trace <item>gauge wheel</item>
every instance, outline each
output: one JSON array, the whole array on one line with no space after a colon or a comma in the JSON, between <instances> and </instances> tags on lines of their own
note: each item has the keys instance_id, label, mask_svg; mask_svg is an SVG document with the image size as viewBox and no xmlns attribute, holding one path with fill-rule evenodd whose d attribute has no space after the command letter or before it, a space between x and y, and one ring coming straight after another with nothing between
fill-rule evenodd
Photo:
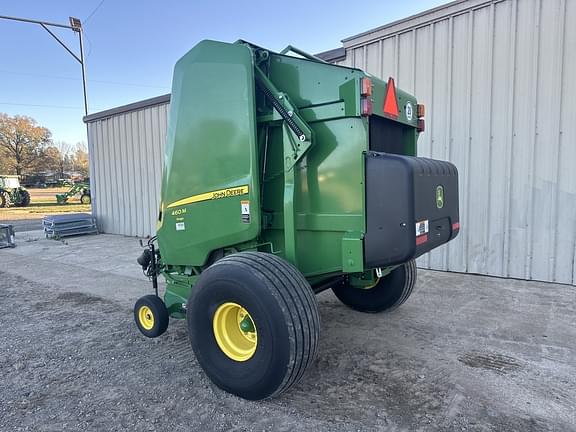
<instances>
[{"instance_id":1,"label":"gauge wheel","mask_svg":"<svg viewBox=\"0 0 576 432\"><path fill-rule=\"evenodd\" d=\"M374 313L393 310L403 304L413 292L417 276L417 272L415 261L411 260L395 269L387 275L377 279L376 283L372 286L368 288L361 288L353 287L345 283L332 288L333 292L340 301L351 308L363 312Z\"/></svg>"},{"instance_id":2,"label":"gauge wheel","mask_svg":"<svg viewBox=\"0 0 576 432\"><path fill-rule=\"evenodd\" d=\"M91 196L88 194L82 194L80 198L80 201L81 203L86 205L91 204Z\"/></svg>"},{"instance_id":3,"label":"gauge wheel","mask_svg":"<svg viewBox=\"0 0 576 432\"><path fill-rule=\"evenodd\" d=\"M315 296L308 282L296 268L284 260L274 255L260 252L240 252L221 259L204 271L193 288L187 307L187 324L192 347L200 365L211 380L221 389L246 399L257 400L275 396L287 390L301 379L305 371L312 363L315 357L319 336L319 317Z\"/></svg>"},{"instance_id":4,"label":"gauge wheel","mask_svg":"<svg viewBox=\"0 0 576 432\"><path fill-rule=\"evenodd\" d=\"M146 295L138 300L134 307L134 317L137 327L144 336L151 338L157 337L163 334L167 329L169 322L169 313L163 301L158 297L154 295Z\"/></svg>"}]
</instances>

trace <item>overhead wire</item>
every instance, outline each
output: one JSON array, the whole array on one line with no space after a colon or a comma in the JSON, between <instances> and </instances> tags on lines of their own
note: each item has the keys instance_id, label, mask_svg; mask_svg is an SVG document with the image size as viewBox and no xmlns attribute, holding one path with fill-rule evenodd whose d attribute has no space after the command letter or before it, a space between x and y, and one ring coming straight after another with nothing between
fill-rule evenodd
<instances>
[{"instance_id":1,"label":"overhead wire","mask_svg":"<svg viewBox=\"0 0 576 432\"><path fill-rule=\"evenodd\" d=\"M83 25L86 25L89 21L96 13L105 1L106 0L101 0L100 2L93 10L83 21ZM85 32L84 31L84 36L86 40L88 43L88 49L86 55L87 59L91 55L93 46L92 42Z\"/></svg>"},{"instance_id":2,"label":"overhead wire","mask_svg":"<svg viewBox=\"0 0 576 432\"><path fill-rule=\"evenodd\" d=\"M43 74L31 72L12 71L8 70L0 69L0 73L12 74L15 75L32 76L45 78L60 79L65 80L80 81L81 78L65 76L47 74ZM144 84L124 82L104 80L99 80L89 79L88 82L97 83L117 85L121 85L139 87L153 88L164 89L170 89L166 86L160 86L148 84Z\"/></svg>"},{"instance_id":3,"label":"overhead wire","mask_svg":"<svg viewBox=\"0 0 576 432\"><path fill-rule=\"evenodd\" d=\"M88 22L94 15L99 9L105 1L106 0L101 0L100 2L94 9L83 21L83 23L84 25L88 23Z\"/></svg>"},{"instance_id":4,"label":"overhead wire","mask_svg":"<svg viewBox=\"0 0 576 432\"><path fill-rule=\"evenodd\" d=\"M68 109L79 110L83 109L82 107L78 106L65 106L61 105L39 104L30 104L11 102L6 102L0 101L0 105L24 106L29 107L55 108L60 109Z\"/></svg>"}]
</instances>

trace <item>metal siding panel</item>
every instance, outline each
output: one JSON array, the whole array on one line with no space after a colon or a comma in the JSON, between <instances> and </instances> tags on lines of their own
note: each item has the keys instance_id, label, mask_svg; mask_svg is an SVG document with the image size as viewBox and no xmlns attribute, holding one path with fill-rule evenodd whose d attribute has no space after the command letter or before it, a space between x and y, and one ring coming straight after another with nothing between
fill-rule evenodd
<instances>
[{"instance_id":1,"label":"metal siding panel","mask_svg":"<svg viewBox=\"0 0 576 432\"><path fill-rule=\"evenodd\" d=\"M144 219L148 213L146 207L148 204L148 193L146 185L147 172L146 167L146 160L150 157L148 150L146 137L141 132L142 113L147 112L151 108L131 113L131 126L130 130L132 136L135 154L133 159L137 160L140 168L137 175L138 176L136 186L138 197L138 209L139 217L135 227L136 235L141 236L146 236L148 231L147 224L148 221L144 222Z\"/></svg>"},{"instance_id":2,"label":"metal siding panel","mask_svg":"<svg viewBox=\"0 0 576 432\"><path fill-rule=\"evenodd\" d=\"M557 241L555 251L556 260L555 267L555 281L576 284L576 171L573 166L576 159L576 97L576 82L574 78L576 74L576 26L567 24L576 22L576 1L566 0L565 5L562 63L561 76L561 97L560 101L561 109L560 127L558 132L559 140L559 153L558 188L556 232Z\"/></svg>"},{"instance_id":3,"label":"metal siding panel","mask_svg":"<svg viewBox=\"0 0 576 432\"><path fill-rule=\"evenodd\" d=\"M113 177L112 172L113 166L110 160L114 157L111 151L110 142L111 142L112 126L112 119L103 120L102 131L101 159L103 164L104 178L103 191L106 196L105 221L105 225L103 228L104 232L114 233L114 195L111 191L112 189L111 184Z\"/></svg>"},{"instance_id":4,"label":"metal siding panel","mask_svg":"<svg viewBox=\"0 0 576 432\"><path fill-rule=\"evenodd\" d=\"M554 280L554 270L555 264L554 245L556 226L556 204L558 181L559 127L561 93L558 85L561 69L561 32L563 25L563 9L559 0L542 0L540 16L538 75L536 86L538 106L536 118L536 129L534 155L535 162L532 196L531 253L532 259L529 278L541 280Z\"/></svg>"},{"instance_id":5,"label":"metal siding panel","mask_svg":"<svg viewBox=\"0 0 576 432\"><path fill-rule=\"evenodd\" d=\"M430 157L444 160L448 158L448 146L446 132L449 114L447 110L450 83L446 78L449 74L449 58L448 54L450 42L449 37L449 20L444 20L434 24L433 29L433 61L431 73L432 91L430 105L432 114L427 125L430 138ZM428 267L441 270L446 270L446 261L444 256L447 246L443 246L429 253L429 258Z\"/></svg>"},{"instance_id":6,"label":"metal siding panel","mask_svg":"<svg viewBox=\"0 0 576 432\"><path fill-rule=\"evenodd\" d=\"M112 161L114 169L114 175L112 183L113 188L115 182L115 199L114 204L116 232L126 232L124 228L122 207L124 202L124 192L125 180L121 166L122 156L122 150L126 143L122 143L120 135L120 116L118 116L113 118L112 124L113 126L113 131L111 145L115 155Z\"/></svg>"},{"instance_id":7,"label":"metal siding panel","mask_svg":"<svg viewBox=\"0 0 576 432\"><path fill-rule=\"evenodd\" d=\"M138 229L142 222L142 215L140 209L141 202L140 197L142 196L140 187L139 187L141 172L140 167L138 162L139 154L138 144L131 135L130 130L130 124L132 120L130 114L122 115L122 130L123 141L126 145L127 153L125 154L126 168L125 174L128 179L125 198L126 202L126 210L125 215L128 227L127 232L131 235L142 235L142 231Z\"/></svg>"},{"instance_id":8,"label":"metal siding panel","mask_svg":"<svg viewBox=\"0 0 576 432\"><path fill-rule=\"evenodd\" d=\"M451 93L450 106L454 108L448 112L451 126L449 131L450 159L458 167L460 177L459 186L460 208L460 217L461 221L465 220L465 211L469 197L466 192L467 184L467 163L469 156L469 132L468 128L469 116L469 92L470 70L469 59L470 49L469 45L470 31L470 17L468 13L453 18L453 25L451 46L452 52L450 89ZM465 251L468 234L468 228L463 223L463 229L455 240L450 243L450 251L447 266L449 270L460 271L466 271L467 263Z\"/></svg>"},{"instance_id":9,"label":"metal siding panel","mask_svg":"<svg viewBox=\"0 0 576 432\"><path fill-rule=\"evenodd\" d=\"M126 115L124 114L118 116L116 126L117 127L115 145L118 150L120 156L115 162L120 173L118 177L117 188L120 193L118 207L118 213L121 232L127 232L131 235L129 222L128 218L131 217L130 212L130 184L133 179L129 179L128 160L129 142L126 142L126 136L125 123Z\"/></svg>"},{"instance_id":10,"label":"metal siding panel","mask_svg":"<svg viewBox=\"0 0 576 432\"><path fill-rule=\"evenodd\" d=\"M114 153L114 147L112 143L114 142L114 118L111 118L106 121L106 127L105 150L103 154L104 161L107 165L106 188L106 192L108 199L109 227L107 232L114 234L118 233L116 226L116 194L112 193L112 185L113 179L117 178L116 173L116 166L115 162L116 156Z\"/></svg>"},{"instance_id":11,"label":"metal siding panel","mask_svg":"<svg viewBox=\"0 0 576 432\"><path fill-rule=\"evenodd\" d=\"M353 56L353 67L361 69L365 69L365 57L364 55L365 47L363 46L353 50L354 55Z\"/></svg>"},{"instance_id":12,"label":"metal siding panel","mask_svg":"<svg viewBox=\"0 0 576 432\"><path fill-rule=\"evenodd\" d=\"M87 131L88 151L89 175L91 179L90 182L90 187L92 198L91 212L94 217L96 214L95 207L96 209L95 194L94 192L96 189L94 178L95 167L94 162L94 157L90 157L90 155L94 155L95 152L93 147L94 141L94 124L87 123L85 126Z\"/></svg>"},{"instance_id":13,"label":"metal siding panel","mask_svg":"<svg viewBox=\"0 0 576 432\"><path fill-rule=\"evenodd\" d=\"M151 157L150 142L148 130L151 126L149 117L150 109L146 110L142 110L137 112L135 116L137 126L138 146L145 160ZM149 220L145 224L143 223L141 228L143 236L144 230L148 231ZM149 195L150 192L147 187L147 183L143 182L142 187L146 187L147 190L143 190L142 194ZM148 208L141 209L141 214L149 216L150 212ZM149 172L146 172L146 176L148 176ZM148 204L151 199L148 198Z\"/></svg>"},{"instance_id":14,"label":"metal siding panel","mask_svg":"<svg viewBox=\"0 0 576 432\"><path fill-rule=\"evenodd\" d=\"M558 155L558 179L556 203L557 214L554 250L556 258L554 273L555 280L562 282L572 281L568 283L576 284L576 174L572 164L576 159L576 132L576 103L573 96L576 92L576 86L573 78L576 74L576 33L574 25L567 25L576 21L576 3L572 1L561 1L564 12L562 24L562 45L558 52L562 60L560 66L560 121L558 135L559 148Z\"/></svg>"},{"instance_id":15,"label":"metal siding panel","mask_svg":"<svg viewBox=\"0 0 576 432\"><path fill-rule=\"evenodd\" d=\"M156 162L154 148L163 145L159 139L160 121L159 116L160 106L150 110L150 132L149 139L146 146L146 158L145 162L147 167L146 174L142 179L142 187L144 188L146 199L146 207L143 212L146 216L145 226L142 228L147 231L154 232L156 215L158 211L157 198L157 189L156 176L154 162Z\"/></svg>"},{"instance_id":16,"label":"metal siding panel","mask_svg":"<svg viewBox=\"0 0 576 432\"><path fill-rule=\"evenodd\" d=\"M414 32L409 32L399 35L399 50L398 67L397 86L410 93L413 93L414 79Z\"/></svg>"},{"instance_id":17,"label":"metal siding panel","mask_svg":"<svg viewBox=\"0 0 576 432\"><path fill-rule=\"evenodd\" d=\"M147 199L148 195L143 179L147 178L147 172L142 160L148 157L147 153L147 149L143 149L140 141L135 139L131 133L132 129L132 124L126 130L132 137L131 141L132 151L132 159L134 163L134 186L133 195L134 193L133 203L136 214L135 223L132 232L136 235L141 237L148 234L148 228L147 224L148 220L145 209L148 204ZM134 113L128 117L131 124L134 120ZM148 109L154 109L153 106Z\"/></svg>"},{"instance_id":18,"label":"metal siding panel","mask_svg":"<svg viewBox=\"0 0 576 432\"><path fill-rule=\"evenodd\" d=\"M377 42L367 46L366 53L366 72L367 72L373 75L378 76L380 69L380 59L379 52L380 44Z\"/></svg>"},{"instance_id":19,"label":"metal siding panel","mask_svg":"<svg viewBox=\"0 0 576 432\"><path fill-rule=\"evenodd\" d=\"M431 78L433 68L434 60L433 27L428 26L416 30L416 47L418 53L415 64L415 87L414 91L418 98L419 102L431 107L433 93L433 83ZM417 153L420 156L430 157L431 153L431 139L429 129L419 135ZM427 254L419 258L417 262L419 266L429 268L430 266L430 255ZM425 122L430 123L431 115L429 112Z\"/></svg>"},{"instance_id":20,"label":"metal siding panel","mask_svg":"<svg viewBox=\"0 0 576 432\"><path fill-rule=\"evenodd\" d=\"M96 216L100 230L106 232L106 212L107 200L108 198L106 194L106 164L103 163L104 159L104 153L102 148L104 145L104 121L98 121L94 123L95 132L94 137L94 143L92 146L94 149L94 160L95 172L89 174L94 178L94 182L96 185Z\"/></svg>"},{"instance_id":21,"label":"metal siding panel","mask_svg":"<svg viewBox=\"0 0 576 432\"><path fill-rule=\"evenodd\" d=\"M507 93L509 106L506 115L506 126L507 130L506 149L506 170L502 181L505 194L506 203L503 204L504 210L504 226L505 232L502 252L503 258L501 276L510 276L510 248L512 220L511 215L511 210L513 201L512 188L513 158L514 132L515 128L514 119L515 108L517 99L516 88L516 53L518 33L517 28L518 17L517 2L515 1L511 3L509 26L510 37L508 59L508 88Z\"/></svg>"},{"instance_id":22,"label":"metal siding panel","mask_svg":"<svg viewBox=\"0 0 576 432\"><path fill-rule=\"evenodd\" d=\"M142 215L139 209L139 203L137 201L141 196L139 187L138 187L140 175L136 176L134 168L137 156L137 145L134 139L130 135L129 130L129 125L130 119L128 115L122 115L122 139L125 144L124 163L125 175L128 180L125 190L126 209L125 216L127 231L133 236L140 235L138 228L141 223Z\"/></svg>"},{"instance_id":23,"label":"metal siding panel","mask_svg":"<svg viewBox=\"0 0 576 432\"><path fill-rule=\"evenodd\" d=\"M158 131L158 123L156 114L155 110L149 110L146 114L146 153L151 156L153 153L152 149L155 147L159 147L160 142L157 141L156 131ZM149 194L154 193L156 188L149 188ZM147 214L151 214L150 210L149 208Z\"/></svg>"},{"instance_id":24,"label":"metal siding panel","mask_svg":"<svg viewBox=\"0 0 576 432\"><path fill-rule=\"evenodd\" d=\"M382 60L382 65L381 78L385 80L389 77L395 77L396 67L395 37L390 38L382 40L382 52L381 56Z\"/></svg>"},{"instance_id":25,"label":"metal siding panel","mask_svg":"<svg viewBox=\"0 0 576 432\"><path fill-rule=\"evenodd\" d=\"M113 125L111 146L114 153L114 159L112 159L111 163L114 167L113 186L115 183L114 206L114 231L116 234L125 233L126 231L122 217L122 210L124 206L124 194L122 189L124 185L124 174L122 171L122 150L125 145L121 140L120 131L120 117L117 116L112 119L112 125Z\"/></svg>"},{"instance_id":26,"label":"metal siding panel","mask_svg":"<svg viewBox=\"0 0 576 432\"><path fill-rule=\"evenodd\" d=\"M512 102L509 90L512 86L511 63L511 43L513 35L510 31L510 25L512 17L512 2L503 2L495 5L493 20L493 37L491 43L493 52L491 74L491 140L490 175L491 180L489 184L488 221L489 228L486 233L487 256L486 273L494 275L503 275L507 272L504 265L505 259L504 251L507 228L507 208L510 198L509 191L509 172L511 124L509 113L512 108Z\"/></svg>"},{"instance_id":27,"label":"metal siding panel","mask_svg":"<svg viewBox=\"0 0 576 432\"><path fill-rule=\"evenodd\" d=\"M531 228L529 215L531 206L534 142L534 117L536 105L535 83L537 79L536 63L537 55L537 14L533 2L519 1L517 5L517 25L515 73L515 93L516 97L514 107L512 154L511 185L509 260L509 276L525 279L530 277L526 264L530 259L529 232Z\"/></svg>"},{"instance_id":28,"label":"metal siding panel","mask_svg":"<svg viewBox=\"0 0 576 432\"><path fill-rule=\"evenodd\" d=\"M97 123L89 123L87 125L88 135L87 137L88 141L89 163L89 170L91 186L92 202L92 215L97 216L98 206L96 199L98 187L97 180L95 175L97 167L95 163L96 157L96 151L94 147L96 132Z\"/></svg>"},{"instance_id":29,"label":"metal siding panel","mask_svg":"<svg viewBox=\"0 0 576 432\"><path fill-rule=\"evenodd\" d=\"M107 173L107 167L105 155L106 154L105 149L106 144L105 131L107 120L97 122L96 125L98 132L96 136L97 141L94 145L96 152L96 158L95 165L98 167L96 172L98 188L97 193L98 211L97 215L101 231L106 232L109 226L109 218L107 210L109 207L108 202L110 198L108 192L107 194L106 182L108 178Z\"/></svg>"},{"instance_id":30,"label":"metal siding panel","mask_svg":"<svg viewBox=\"0 0 576 432\"><path fill-rule=\"evenodd\" d=\"M433 33L432 26L421 28L416 31L416 44L418 53L415 64L415 72L416 78L414 91L417 96L419 101L427 106L431 106L432 98L432 80L431 80L433 65L433 40L432 35ZM418 155L429 157L431 152L430 134L428 128L419 136L418 143ZM426 122L429 123L434 113L427 112Z\"/></svg>"},{"instance_id":31,"label":"metal siding panel","mask_svg":"<svg viewBox=\"0 0 576 432\"><path fill-rule=\"evenodd\" d=\"M487 246L485 242L486 221L488 216L489 188L490 129L490 69L490 11L487 7L473 12L472 51L472 80L470 90L471 95L470 106L470 163L466 174L469 180L468 194L475 199L468 199L467 212L468 222L465 229L473 234L468 236L468 271L475 273L486 273Z\"/></svg>"}]
</instances>

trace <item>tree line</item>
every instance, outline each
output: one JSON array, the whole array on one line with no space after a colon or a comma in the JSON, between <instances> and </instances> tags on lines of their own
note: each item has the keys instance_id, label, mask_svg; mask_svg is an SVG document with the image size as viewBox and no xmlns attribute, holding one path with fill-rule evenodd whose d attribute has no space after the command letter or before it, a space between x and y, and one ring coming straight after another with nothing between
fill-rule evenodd
<instances>
[{"instance_id":1,"label":"tree line","mask_svg":"<svg viewBox=\"0 0 576 432\"><path fill-rule=\"evenodd\" d=\"M0 112L0 175L4 174L31 175L47 172L51 172L62 178L66 172L79 172L83 177L88 177L88 153L85 143L78 143L74 145L64 142L54 142L50 130L40 125L31 117L17 115L11 116Z\"/></svg>"}]
</instances>

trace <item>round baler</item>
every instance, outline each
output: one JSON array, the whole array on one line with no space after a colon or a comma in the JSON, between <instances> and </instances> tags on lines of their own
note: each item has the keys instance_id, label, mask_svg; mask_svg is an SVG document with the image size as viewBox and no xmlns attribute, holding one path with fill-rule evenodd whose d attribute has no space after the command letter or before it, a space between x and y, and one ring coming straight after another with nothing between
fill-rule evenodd
<instances>
[{"instance_id":1,"label":"round baler","mask_svg":"<svg viewBox=\"0 0 576 432\"><path fill-rule=\"evenodd\" d=\"M459 231L457 169L448 162L416 157L417 136L424 128L424 107L412 96L396 88L392 77L386 83L355 68L332 65L292 47L278 54L243 41L232 44L203 40L175 64L156 237L150 239L138 261L153 283L155 293L140 298L134 308L135 323L144 335L152 338L164 334L171 318L186 319L191 345L201 367L218 387L244 398L257 400L278 395L299 381L316 356L321 325L315 294L330 288L341 302L355 310L372 313L392 310L405 302L412 292L416 281L415 258L453 239ZM159 298L157 277L161 274L167 282L163 298Z\"/></svg>"}]
</instances>

